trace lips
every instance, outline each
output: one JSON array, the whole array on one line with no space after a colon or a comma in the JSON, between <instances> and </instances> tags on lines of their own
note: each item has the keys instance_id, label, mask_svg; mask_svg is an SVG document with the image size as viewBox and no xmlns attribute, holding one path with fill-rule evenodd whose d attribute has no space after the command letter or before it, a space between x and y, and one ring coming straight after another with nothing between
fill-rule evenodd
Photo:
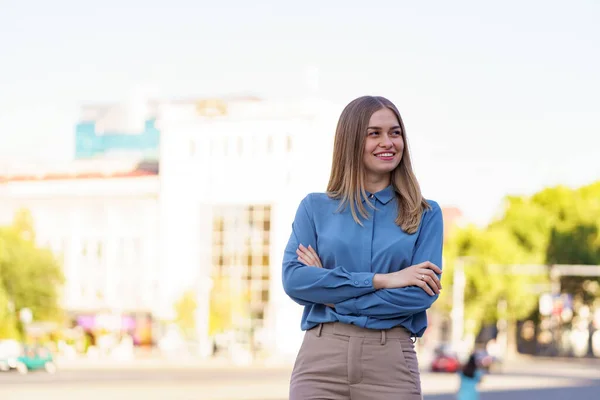
<instances>
[{"instance_id":1,"label":"lips","mask_svg":"<svg viewBox=\"0 0 600 400\"><path fill-rule=\"evenodd\" d=\"M375 156L380 157L392 157L396 154L392 152L381 152L383 153L379 153L375 154Z\"/></svg>"}]
</instances>

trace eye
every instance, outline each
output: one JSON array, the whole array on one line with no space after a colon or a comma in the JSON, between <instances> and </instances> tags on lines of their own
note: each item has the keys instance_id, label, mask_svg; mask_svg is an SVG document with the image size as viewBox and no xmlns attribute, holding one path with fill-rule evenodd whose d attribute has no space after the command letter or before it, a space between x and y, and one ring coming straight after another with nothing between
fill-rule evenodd
<instances>
[{"instance_id":1,"label":"eye","mask_svg":"<svg viewBox=\"0 0 600 400\"><path fill-rule=\"evenodd\" d=\"M398 130L393 132L392 131L392 135L397 136L401 136L402 134L402 132Z\"/></svg>"},{"instance_id":2,"label":"eye","mask_svg":"<svg viewBox=\"0 0 600 400\"><path fill-rule=\"evenodd\" d=\"M372 132L368 132L368 136L377 135L380 133L377 131L370 131Z\"/></svg>"}]
</instances>

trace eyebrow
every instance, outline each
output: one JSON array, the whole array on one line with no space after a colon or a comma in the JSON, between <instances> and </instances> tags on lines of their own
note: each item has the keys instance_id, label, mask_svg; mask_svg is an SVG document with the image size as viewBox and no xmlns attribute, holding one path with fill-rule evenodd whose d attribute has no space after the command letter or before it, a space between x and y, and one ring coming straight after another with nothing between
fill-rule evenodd
<instances>
[{"instance_id":1,"label":"eyebrow","mask_svg":"<svg viewBox=\"0 0 600 400\"><path fill-rule=\"evenodd\" d=\"M380 127L372 126L368 126L370 127L367 127L367 129L379 130L383 129ZM390 130L399 129L401 129L401 127L399 126L394 126L390 128Z\"/></svg>"}]
</instances>

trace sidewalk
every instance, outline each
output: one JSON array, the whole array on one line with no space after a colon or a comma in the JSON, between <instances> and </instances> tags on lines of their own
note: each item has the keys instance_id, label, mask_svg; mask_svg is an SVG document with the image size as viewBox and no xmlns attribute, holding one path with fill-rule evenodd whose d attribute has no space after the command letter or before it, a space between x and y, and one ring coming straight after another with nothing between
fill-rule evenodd
<instances>
[{"instance_id":1,"label":"sidewalk","mask_svg":"<svg viewBox=\"0 0 600 400\"><path fill-rule=\"evenodd\" d=\"M127 359L109 358L111 357L99 358L95 358L79 357L74 359L62 358L57 358L56 363L61 370L110 369L108 370L147 369L199 369L203 368L212 369L243 369L247 368L282 369L291 369L293 366L293 361L277 359L259 360L249 363L236 363L230 359L222 357L205 358L195 357L167 357L155 355L155 356L142 357Z\"/></svg>"},{"instance_id":2,"label":"sidewalk","mask_svg":"<svg viewBox=\"0 0 600 400\"><path fill-rule=\"evenodd\" d=\"M236 369L253 368L276 369L292 369L294 360L277 358L261 359L247 363L235 362L227 357L219 357L203 358L190 356L170 357L154 354L128 359L122 359L106 357L98 358L79 357L74 359L62 358L56 358L57 364L61 370L108 369L172 369L207 368L211 369L232 368ZM521 369L533 364L548 369L572 369L577 370L582 369L598 371L600 375L600 359L594 359L586 358L582 359L550 357L541 357L524 355L517 356L504 364L512 368ZM423 372L427 371L429 364L426 359L419 359Z\"/></svg>"}]
</instances>

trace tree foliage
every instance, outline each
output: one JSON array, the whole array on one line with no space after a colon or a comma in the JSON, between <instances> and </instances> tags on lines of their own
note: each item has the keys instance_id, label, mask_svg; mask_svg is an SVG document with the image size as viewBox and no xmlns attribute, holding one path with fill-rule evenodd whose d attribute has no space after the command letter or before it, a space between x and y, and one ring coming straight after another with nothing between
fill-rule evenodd
<instances>
[{"instance_id":1,"label":"tree foliage","mask_svg":"<svg viewBox=\"0 0 600 400\"><path fill-rule=\"evenodd\" d=\"M466 317L480 323L498 320L498 301L505 300L507 304L506 318L513 321L528 316L536 308L540 285L548 281L548 276L529 274L525 271L514 271L505 266L512 265L586 264L595 265L600 264L600 182L577 189L572 189L562 186L545 189L531 196L510 196L506 198L502 215L484 228L468 226L454 232L445 245L446 265L444 275L444 286L452 286L454 270L458 262L463 262L467 281L465 291L465 309ZM451 296L446 296L443 300L442 307L450 308Z\"/></svg>"},{"instance_id":2,"label":"tree foliage","mask_svg":"<svg viewBox=\"0 0 600 400\"><path fill-rule=\"evenodd\" d=\"M209 334L212 335L225 332L232 329L240 329L240 320L246 320L249 316L250 311L249 309L250 297L248 292L236 286L230 277L222 276L218 276L213 279L213 285L211 293L209 327Z\"/></svg>"},{"instance_id":3,"label":"tree foliage","mask_svg":"<svg viewBox=\"0 0 600 400\"><path fill-rule=\"evenodd\" d=\"M174 304L175 316L175 322L184 336L188 339L195 337L196 323L196 318L197 302L195 290L189 290L184 292L180 299Z\"/></svg>"},{"instance_id":4,"label":"tree foliage","mask_svg":"<svg viewBox=\"0 0 600 400\"><path fill-rule=\"evenodd\" d=\"M60 289L64 279L61 266L50 250L38 247L35 242L35 235L31 218L28 212L20 211L15 217L13 225L0 228L0 336L9 337L16 337L19 330L18 313L22 308L29 308L32 312L35 321L58 321L63 316L60 305Z\"/></svg>"}]
</instances>

